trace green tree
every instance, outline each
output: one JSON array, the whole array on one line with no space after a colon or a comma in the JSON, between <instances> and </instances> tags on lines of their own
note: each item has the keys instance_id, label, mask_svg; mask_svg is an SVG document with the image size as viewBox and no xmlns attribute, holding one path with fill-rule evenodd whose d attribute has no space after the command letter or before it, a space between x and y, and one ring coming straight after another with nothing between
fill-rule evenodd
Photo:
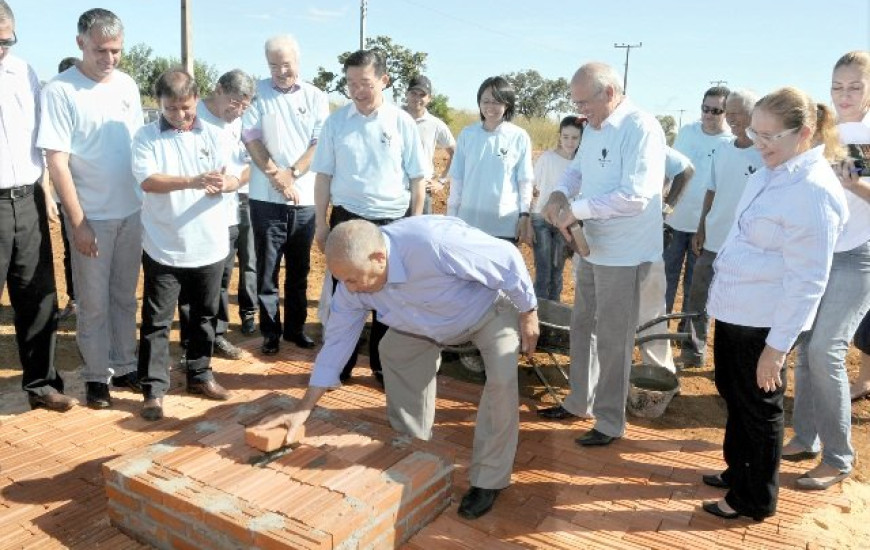
<instances>
[{"instance_id":1,"label":"green tree","mask_svg":"<svg viewBox=\"0 0 870 550\"><path fill-rule=\"evenodd\" d=\"M153 57L153 49L144 43L138 43L125 52L119 65L119 69L131 76L137 85L143 100L154 100L153 86L158 77L166 70L174 66L180 65L179 58ZM219 76L216 68L204 62L196 60L194 64L194 76L200 96L204 96L211 93Z\"/></svg>"},{"instance_id":2,"label":"green tree","mask_svg":"<svg viewBox=\"0 0 870 550\"><path fill-rule=\"evenodd\" d=\"M570 101L569 88L566 78L548 79L535 70L528 70L523 72L509 73L503 77L512 84L516 91L516 112L529 119L534 118L543 118L552 113L564 113L573 111Z\"/></svg>"},{"instance_id":3,"label":"green tree","mask_svg":"<svg viewBox=\"0 0 870 550\"><path fill-rule=\"evenodd\" d=\"M430 113L439 118L449 125L451 121L451 117L449 113L450 110L448 104L448 96L441 94L435 94L432 99L427 109Z\"/></svg>"},{"instance_id":4,"label":"green tree","mask_svg":"<svg viewBox=\"0 0 870 550\"><path fill-rule=\"evenodd\" d=\"M657 115L656 117L662 127L666 137L668 146L672 146L676 137L676 121L672 115Z\"/></svg>"},{"instance_id":5,"label":"green tree","mask_svg":"<svg viewBox=\"0 0 870 550\"><path fill-rule=\"evenodd\" d=\"M377 50L384 56L389 80L386 88L392 88L393 99L398 102L404 93L408 82L411 77L424 73L428 54L423 52L415 52L405 47L395 43L388 36L378 36L366 39L366 48ZM336 92L348 97L346 86L346 79L343 74L330 71L321 66L313 80L314 85L327 93ZM343 67L345 61L353 52L348 51L339 55L337 59L339 66Z\"/></svg>"}]
</instances>

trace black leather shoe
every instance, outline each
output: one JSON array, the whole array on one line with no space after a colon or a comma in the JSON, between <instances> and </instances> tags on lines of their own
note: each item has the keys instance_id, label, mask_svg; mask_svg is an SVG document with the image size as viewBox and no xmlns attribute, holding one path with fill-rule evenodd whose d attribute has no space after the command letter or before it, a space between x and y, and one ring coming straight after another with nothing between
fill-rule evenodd
<instances>
[{"instance_id":1,"label":"black leather shoe","mask_svg":"<svg viewBox=\"0 0 870 550\"><path fill-rule=\"evenodd\" d=\"M279 341L280 340L278 336L266 336L261 347L261 352L265 355L272 355L277 354L280 348Z\"/></svg>"},{"instance_id":2,"label":"black leather shoe","mask_svg":"<svg viewBox=\"0 0 870 550\"><path fill-rule=\"evenodd\" d=\"M290 335L286 335L282 338L286 341L291 342L295 344L299 347L305 349L310 349L315 347L315 343L313 339L312 339L303 332L300 332L295 334Z\"/></svg>"},{"instance_id":3,"label":"black leather shoe","mask_svg":"<svg viewBox=\"0 0 870 550\"><path fill-rule=\"evenodd\" d=\"M717 488L728 489L729 487L728 483L721 477L721 473L717 474L707 474L702 476L702 480L704 484Z\"/></svg>"},{"instance_id":4,"label":"black leather shoe","mask_svg":"<svg viewBox=\"0 0 870 550\"><path fill-rule=\"evenodd\" d=\"M187 388L187 392L191 394L200 395L207 398L215 400L224 401L230 398L230 392L221 386L213 379L205 382L189 382Z\"/></svg>"},{"instance_id":5,"label":"black leather shoe","mask_svg":"<svg viewBox=\"0 0 870 550\"><path fill-rule=\"evenodd\" d=\"M242 319L241 329L241 333L247 335L255 334L254 333L256 329L255 324L255 320L253 316L249 317L246 317Z\"/></svg>"},{"instance_id":6,"label":"black leather shoe","mask_svg":"<svg viewBox=\"0 0 870 550\"><path fill-rule=\"evenodd\" d=\"M214 349L214 355L232 360L236 360L242 357L243 354L240 348L239 348L233 344L223 336L216 336L214 340L213 351Z\"/></svg>"},{"instance_id":7,"label":"black leather shoe","mask_svg":"<svg viewBox=\"0 0 870 550\"><path fill-rule=\"evenodd\" d=\"M469 520L476 519L484 515L490 511L501 489L485 489L472 486L468 492L463 497L458 510L458 514L462 517Z\"/></svg>"},{"instance_id":8,"label":"black leather shoe","mask_svg":"<svg viewBox=\"0 0 870 550\"><path fill-rule=\"evenodd\" d=\"M151 421L155 421L163 418L162 397L146 399L143 404L143 407L140 412L140 416L146 420Z\"/></svg>"},{"instance_id":9,"label":"black leather shoe","mask_svg":"<svg viewBox=\"0 0 870 550\"><path fill-rule=\"evenodd\" d=\"M560 420L568 418L576 418L576 415L566 410L561 405L537 410L536 414L543 419L552 420Z\"/></svg>"},{"instance_id":10,"label":"black leather shoe","mask_svg":"<svg viewBox=\"0 0 870 550\"><path fill-rule=\"evenodd\" d=\"M385 387L383 371L373 371L373 374L377 382L382 389L386 388Z\"/></svg>"},{"instance_id":11,"label":"black leather shoe","mask_svg":"<svg viewBox=\"0 0 870 550\"><path fill-rule=\"evenodd\" d=\"M55 411L62 412L66 411L78 404L78 400L56 391L53 391L45 395L28 394L28 398L31 409L44 408Z\"/></svg>"},{"instance_id":12,"label":"black leather shoe","mask_svg":"<svg viewBox=\"0 0 870 550\"><path fill-rule=\"evenodd\" d=\"M575 440L578 445L583 446L604 446L609 444L618 438L617 437L609 436L600 432L593 428L583 435Z\"/></svg>"},{"instance_id":13,"label":"black leather shoe","mask_svg":"<svg viewBox=\"0 0 870 550\"><path fill-rule=\"evenodd\" d=\"M728 512L721 509L719 505L718 501L705 501L702 505L703 510L711 514L724 519L734 519L738 518L740 514L736 511Z\"/></svg>"},{"instance_id":14,"label":"black leather shoe","mask_svg":"<svg viewBox=\"0 0 870 550\"><path fill-rule=\"evenodd\" d=\"M99 382L86 382L86 403L89 408L96 409L103 409L110 408L112 403L108 384Z\"/></svg>"},{"instance_id":15,"label":"black leather shoe","mask_svg":"<svg viewBox=\"0 0 870 550\"><path fill-rule=\"evenodd\" d=\"M119 376L115 376L111 378L112 386L116 388L126 388L138 393L142 393L142 388L137 372L134 371L127 374Z\"/></svg>"},{"instance_id":16,"label":"black leather shoe","mask_svg":"<svg viewBox=\"0 0 870 550\"><path fill-rule=\"evenodd\" d=\"M782 460L793 462L799 462L804 460L813 459L817 457L821 453L810 451L800 451L800 452L789 454L788 455L784 454L781 456Z\"/></svg>"}]
</instances>

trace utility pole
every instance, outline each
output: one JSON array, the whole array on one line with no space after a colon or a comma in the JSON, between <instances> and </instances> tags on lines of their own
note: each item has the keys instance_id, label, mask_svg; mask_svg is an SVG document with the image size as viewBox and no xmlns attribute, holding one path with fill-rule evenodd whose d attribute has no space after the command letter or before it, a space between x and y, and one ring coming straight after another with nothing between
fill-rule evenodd
<instances>
[{"instance_id":1,"label":"utility pole","mask_svg":"<svg viewBox=\"0 0 870 550\"><path fill-rule=\"evenodd\" d=\"M674 112L679 112L679 118L678 128L679 130L682 126L682 121L683 113L687 111L687 109L675 109Z\"/></svg>"},{"instance_id":2,"label":"utility pole","mask_svg":"<svg viewBox=\"0 0 870 550\"><path fill-rule=\"evenodd\" d=\"M623 89L624 93L627 92L627 81L629 65L629 55L632 48L638 48L642 47L642 42L636 44L629 44L619 43L621 44L614 43L614 48L623 48L626 50L625 65L624 80Z\"/></svg>"},{"instance_id":3,"label":"utility pole","mask_svg":"<svg viewBox=\"0 0 870 550\"><path fill-rule=\"evenodd\" d=\"M182 63L185 69L190 75L194 76L194 61L192 45L192 29L190 3L191 0L181 0L181 55Z\"/></svg>"},{"instance_id":4,"label":"utility pole","mask_svg":"<svg viewBox=\"0 0 870 550\"><path fill-rule=\"evenodd\" d=\"M727 85L728 80L712 80L711 79L710 84L714 86L718 86Z\"/></svg>"},{"instance_id":5,"label":"utility pole","mask_svg":"<svg viewBox=\"0 0 870 550\"><path fill-rule=\"evenodd\" d=\"M360 42L359 49L365 49L366 43L366 30L367 8L367 0L361 0L360 9Z\"/></svg>"}]
</instances>

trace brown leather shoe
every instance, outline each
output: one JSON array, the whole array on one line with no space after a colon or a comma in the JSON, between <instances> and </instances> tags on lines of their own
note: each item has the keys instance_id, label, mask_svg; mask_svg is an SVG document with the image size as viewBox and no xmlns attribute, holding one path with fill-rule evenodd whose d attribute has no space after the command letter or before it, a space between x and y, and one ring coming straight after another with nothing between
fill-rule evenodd
<instances>
[{"instance_id":1,"label":"brown leather shoe","mask_svg":"<svg viewBox=\"0 0 870 550\"><path fill-rule=\"evenodd\" d=\"M231 393L220 385L214 380L210 380L206 382L194 383L188 383L187 391L191 394L201 395L210 399L224 401L230 399Z\"/></svg>"},{"instance_id":2,"label":"brown leather shoe","mask_svg":"<svg viewBox=\"0 0 870 550\"><path fill-rule=\"evenodd\" d=\"M66 411L78 404L78 400L56 391L53 391L47 394L43 395L28 394L28 398L31 409L44 408L60 412Z\"/></svg>"},{"instance_id":3,"label":"brown leather shoe","mask_svg":"<svg viewBox=\"0 0 870 550\"><path fill-rule=\"evenodd\" d=\"M151 421L159 420L163 418L162 397L152 398L146 399L140 412L140 416L146 420Z\"/></svg>"}]
</instances>

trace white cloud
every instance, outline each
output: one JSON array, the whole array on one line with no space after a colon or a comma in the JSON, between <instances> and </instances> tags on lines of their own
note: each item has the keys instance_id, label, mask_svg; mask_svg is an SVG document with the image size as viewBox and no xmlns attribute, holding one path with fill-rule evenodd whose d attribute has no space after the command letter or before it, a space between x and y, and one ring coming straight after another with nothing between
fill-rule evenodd
<instances>
[{"instance_id":1,"label":"white cloud","mask_svg":"<svg viewBox=\"0 0 870 550\"><path fill-rule=\"evenodd\" d=\"M323 23L323 22L327 22L345 17L348 9L345 7L339 10L327 10L314 7L309 7L306 12L303 18L311 21Z\"/></svg>"}]
</instances>

